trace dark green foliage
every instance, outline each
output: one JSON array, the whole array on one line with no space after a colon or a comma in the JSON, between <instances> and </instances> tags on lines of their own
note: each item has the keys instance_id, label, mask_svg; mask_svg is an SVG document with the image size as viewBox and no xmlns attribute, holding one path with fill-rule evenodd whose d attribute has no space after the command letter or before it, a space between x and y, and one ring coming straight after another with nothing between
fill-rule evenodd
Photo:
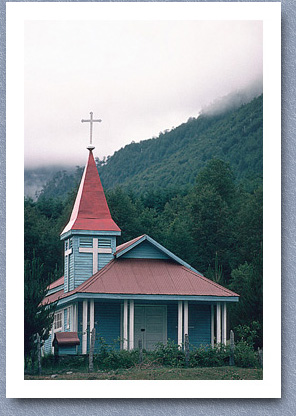
<instances>
[{"instance_id":1,"label":"dark green foliage","mask_svg":"<svg viewBox=\"0 0 296 416\"><path fill-rule=\"evenodd\" d=\"M40 264L40 260L33 255L32 261L28 260L25 261L24 288L24 351L26 362L27 364L30 357L33 361L36 353L36 334L39 333L41 341L47 339L52 325L55 306L53 304L49 307L40 304L45 296L50 279L44 273L43 265Z\"/></svg>"},{"instance_id":2,"label":"dark green foliage","mask_svg":"<svg viewBox=\"0 0 296 416\"><path fill-rule=\"evenodd\" d=\"M190 353L190 367L218 367L230 364L229 363L229 359L230 353L229 347L225 347L224 345L220 345L212 348L211 346L206 346L193 349Z\"/></svg>"},{"instance_id":3,"label":"dark green foliage","mask_svg":"<svg viewBox=\"0 0 296 416\"><path fill-rule=\"evenodd\" d=\"M259 321L255 321L251 322L250 326L246 325L239 325L235 328L234 332L237 340L242 340L247 342L247 344L254 348L254 346L257 347L258 343L260 340L260 335L262 332L262 326Z\"/></svg>"},{"instance_id":4,"label":"dark green foliage","mask_svg":"<svg viewBox=\"0 0 296 416\"><path fill-rule=\"evenodd\" d=\"M76 166L75 172L68 172L64 170L56 172L53 176L52 179L48 180L43 188L40 193L38 199L42 199L46 201L52 198L63 200L67 198L69 192L71 192L75 187L76 189L80 181L83 171L83 167Z\"/></svg>"},{"instance_id":5,"label":"dark green foliage","mask_svg":"<svg viewBox=\"0 0 296 416\"><path fill-rule=\"evenodd\" d=\"M234 357L235 365L239 367L246 368L254 368L259 367L259 362L258 355L254 350L246 341L243 340L239 341L235 344Z\"/></svg>"},{"instance_id":6,"label":"dark green foliage","mask_svg":"<svg viewBox=\"0 0 296 416\"><path fill-rule=\"evenodd\" d=\"M153 352L153 356L156 361L160 364L165 366L180 367L185 367L185 354L174 341L168 340L166 344L158 343L157 346Z\"/></svg>"},{"instance_id":7,"label":"dark green foliage","mask_svg":"<svg viewBox=\"0 0 296 416\"><path fill-rule=\"evenodd\" d=\"M230 286L229 284L230 289L240 294L240 302L236 305L231 305L229 308L232 328L236 327L239 325L247 325L252 329L253 322L258 320L259 326L257 329L257 337L255 340L255 347L262 347L263 343L263 281L262 258L259 254L251 264L245 263L241 265L236 269L232 271L232 276Z\"/></svg>"},{"instance_id":8,"label":"dark green foliage","mask_svg":"<svg viewBox=\"0 0 296 416\"><path fill-rule=\"evenodd\" d=\"M109 158L108 162L99 167L99 171L104 188L111 188L118 184L122 184L125 188L132 189L136 192L145 192L149 189L161 189L175 186L187 188L189 184L193 185L198 172L211 158L218 158L229 163L237 179L248 177L262 176L262 160L263 150L262 141L263 124L262 111L263 97L261 96L236 110L225 113L218 116L202 115L196 119L192 119L178 127L159 135L158 139L152 139L130 144L116 152Z\"/></svg>"},{"instance_id":9,"label":"dark green foliage","mask_svg":"<svg viewBox=\"0 0 296 416\"><path fill-rule=\"evenodd\" d=\"M113 346L107 345L104 339L100 336L99 343L99 351L94 356L94 366L101 370L113 370L121 368L130 368L136 365L139 361L139 354L137 350L130 351L117 349L115 345Z\"/></svg>"}]
</instances>

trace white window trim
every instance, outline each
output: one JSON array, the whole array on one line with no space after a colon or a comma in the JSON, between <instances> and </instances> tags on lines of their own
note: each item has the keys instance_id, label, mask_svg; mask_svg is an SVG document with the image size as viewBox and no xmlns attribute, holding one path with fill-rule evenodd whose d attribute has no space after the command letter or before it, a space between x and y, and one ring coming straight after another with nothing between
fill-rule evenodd
<instances>
[{"instance_id":1,"label":"white window trim","mask_svg":"<svg viewBox=\"0 0 296 416\"><path fill-rule=\"evenodd\" d=\"M53 333L59 332L63 332L64 330L64 310L62 309L57 311L56 311L54 315L53 329ZM61 313L61 326L57 328L55 328L55 323L56 315L58 314Z\"/></svg>"},{"instance_id":2,"label":"white window trim","mask_svg":"<svg viewBox=\"0 0 296 416\"><path fill-rule=\"evenodd\" d=\"M67 316L66 329L70 331L71 331L73 324L73 305L71 305L66 308L67 310Z\"/></svg>"}]
</instances>

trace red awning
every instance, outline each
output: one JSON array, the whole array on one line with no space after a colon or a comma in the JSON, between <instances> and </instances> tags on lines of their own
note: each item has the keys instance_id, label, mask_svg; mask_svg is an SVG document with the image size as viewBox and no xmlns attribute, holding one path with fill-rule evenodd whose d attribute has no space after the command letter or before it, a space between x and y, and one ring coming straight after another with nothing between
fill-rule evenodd
<instances>
[{"instance_id":1,"label":"red awning","mask_svg":"<svg viewBox=\"0 0 296 416\"><path fill-rule=\"evenodd\" d=\"M65 345L80 345L80 340L79 340L77 332L56 332L54 338L52 345L54 345L56 341L58 345L58 346Z\"/></svg>"}]
</instances>

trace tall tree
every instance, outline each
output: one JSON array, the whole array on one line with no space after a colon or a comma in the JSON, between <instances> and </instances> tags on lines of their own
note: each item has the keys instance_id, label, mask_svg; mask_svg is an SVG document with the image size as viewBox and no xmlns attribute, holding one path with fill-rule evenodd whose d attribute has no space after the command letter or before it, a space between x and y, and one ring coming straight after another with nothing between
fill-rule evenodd
<instances>
[{"instance_id":1,"label":"tall tree","mask_svg":"<svg viewBox=\"0 0 296 416\"><path fill-rule=\"evenodd\" d=\"M230 265L230 261L232 249L232 234L233 204L236 188L233 175L228 163L222 161L217 159L212 159L198 175L196 181L196 185L191 195L192 236L196 247L196 256L194 264L196 268L200 268L205 273L210 267L214 269L216 258L218 258L226 279L230 276L231 269Z\"/></svg>"},{"instance_id":2,"label":"tall tree","mask_svg":"<svg viewBox=\"0 0 296 416\"><path fill-rule=\"evenodd\" d=\"M43 264L40 264L40 260L34 256L32 260L25 261L24 298L24 346L25 362L27 363L30 356L33 360L36 349L35 346L36 336L38 332L41 340L47 339L53 322L54 316L55 305L42 305L41 303L46 294L50 278L45 275Z\"/></svg>"}]
</instances>

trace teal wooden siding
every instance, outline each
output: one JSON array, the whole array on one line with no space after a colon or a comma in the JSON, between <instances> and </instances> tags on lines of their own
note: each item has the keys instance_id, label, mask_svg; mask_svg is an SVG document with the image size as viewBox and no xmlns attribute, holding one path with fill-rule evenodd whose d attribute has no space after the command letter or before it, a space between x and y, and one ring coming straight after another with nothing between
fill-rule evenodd
<instances>
[{"instance_id":1,"label":"teal wooden siding","mask_svg":"<svg viewBox=\"0 0 296 416\"><path fill-rule=\"evenodd\" d=\"M178 331L177 327L178 319L178 307L177 303L169 303L167 307L167 338L173 341L177 344L178 342Z\"/></svg>"},{"instance_id":2,"label":"teal wooden siding","mask_svg":"<svg viewBox=\"0 0 296 416\"><path fill-rule=\"evenodd\" d=\"M212 344L211 343L211 309L210 305L206 305L196 304L189 303L189 343L194 346L198 347Z\"/></svg>"},{"instance_id":3,"label":"teal wooden siding","mask_svg":"<svg viewBox=\"0 0 296 416\"><path fill-rule=\"evenodd\" d=\"M78 350L78 354L81 354L82 352L82 313L83 309L82 302L78 302L77 306L78 312L78 326L77 330L79 341L80 339L80 344L77 349Z\"/></svg>"},{"instance_id":4,"label":"teal wooden siding","mask_svg":"<svg viewBox=\"0 0 296 416\"><path fill-rule=\"evenodd\" d=\"M98 269L100 270L108 264L113 258L113 254L105 254L99 253L98 258Z\"/></svg>"},{"instance_id":5,"label":"teal wooden siding","mask_svg":"<svg viewBox=\"0 0 296 416\"><path fill-rule=\"evenodd\" d=\"M121 256L124 258L136 258L155 259L171 259L167 255L160 250L149 242L148 241L144 241L144 242L140 244L126 253Z\"/></svg>"},{"instance_id":6,"label":"teal wooden siding","mask_svg":"<svg viewBox=\"0 0 296 416\"><path fill-rule=\"evenodd\" d=\"M69 257L70 262L69 273L69 291L73 290L74 288L74 254L72 253Z\"/></svg>"},{"instance_id":7,"label":"teal wooden siding","mask_svg":"<svg viewBox=\"0 0 296 416\"><path fill-rule=\"evenodd\" d=\"M73 345L69 345L71 346L59 346L59 350L58 351L59 355L76 355L77 353L77 347Z\"/></svg>"},{"instance_id":8,"label":"teal wooden siding","mask_svg":"<svg viewBox=\"0 0 296 416\"><path fill-rule=\"evenodd\" d=\"M93 253L79 253L79 247L80 237L75 236L73 238L74 260L74 288L78 287L81 284L91 276L93 275Z\"/></svg>"},{"instance_id":9,"label":"teal wooden siding","mask_svg":"<svg viewBox=\"0 0 296 416\"><path fill-rule=\"evenodd\" d=\"M101 336L104 340L110 347L118 349L120 348L120 326L121 306L121 302L95 302L95 318L96 338L95 350L98 351L99 347L99 339Z\"/></svg>"},{"instance_id":10,"label":"teal wooden siding","mask_svg":"<svg viewBox=\"0 0 296 416\"><path fill-rule=\"evenodd\" d=\"M93 275L93 253L83 253L79 252L79 247L84 248L91 248L93 244L93 237L99 238L98 245L102 248L111 248L112 253L98 253L98 270L99 270L108 264L113 258L113 254L116 250L116 236L105 236L101 237L96 235L92 236L86 235L74 235L71 237L72 241L72 254L64 257L64 288L65 292L73 290ZM69 247L68 243L65 247Z\"/></svg>"},{"instance_id":11,"label":"teal wooden siding","mask_svg":"<svg viewBox=\"0 0 296 416\"><path fill-rule=\"evenodd\" d=\"M103 338L105 343L111 348L120 349L120 344L122 311L122 300L116 300L112 301L94 301L95 310L94 315L96 334L95 353L99 351L100 342L99 339ZM189 342L191 346L198 347L211 344L211 306L199 303L189 302ZM178 302L157 301L148 301L142 300L140 301L135 301L135 307L139 305L166 305L167 309L167 339L169 339L177 344L178 340ZM82 354L82 323L83 301L78 302L78 326L77 330L80 344L77 348L77 354ZM71 322L69 328L67 328L67 318L70 310L69 318L72 319L71 309L64 308L64 331L71 331ZM50 354L52 342L51 333L44 346L44 354ZM90 307L88 302L88 306L87 349L87 353L89 350L89 315ZM75 352L65 350L59 354L72 354Z\"/></svg>"}]
</instances>

